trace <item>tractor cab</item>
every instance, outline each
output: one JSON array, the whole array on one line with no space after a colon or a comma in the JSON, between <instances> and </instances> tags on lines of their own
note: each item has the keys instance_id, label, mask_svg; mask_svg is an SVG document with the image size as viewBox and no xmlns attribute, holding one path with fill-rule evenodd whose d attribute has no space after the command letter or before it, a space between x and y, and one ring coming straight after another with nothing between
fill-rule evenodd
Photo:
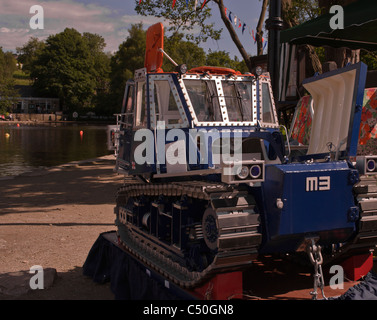
<instances>
[{"instance_id":1,"label":"tractor cab","mask_svg":"<svg viewBox=\"0 0 377 320\"><path fill-rule=\"evenodd\" d=\"M138 175L144 179L214 174L218 180L234 183L239 180L249 183L263 181L264 164L284 161L285 150L283 138L279 131L279 126L270 81L268 74L242 74L230 68L204 66L186 70L184 65L179 66L163 51L163 24L158 24L148 30L145 67L136 71L134 79L127 83L123 100L122 113L118 115L120 135L117 165L119 171ZM259 166L258 175L242 174L240 179L236 178L245 160L249 169L255 165ZM177 72L164 72L161 68L164 55L177 66ZM239 164L231 174L224 174L224 167L234 167L234 162Z\"/></svg>"}]
</instances>

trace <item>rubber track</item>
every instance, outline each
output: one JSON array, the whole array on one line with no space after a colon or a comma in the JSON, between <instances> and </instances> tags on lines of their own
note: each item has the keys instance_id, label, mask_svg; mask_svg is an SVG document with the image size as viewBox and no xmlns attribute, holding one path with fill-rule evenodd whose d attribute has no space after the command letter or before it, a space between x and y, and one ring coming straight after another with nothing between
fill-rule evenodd
<instances>
[{"instance_id":1,"label":"rubber track","mask_svg":"<svg viewBox=\"0 0 377 320\"><path fill-rule=\"evenodd\" d=\"M184 288L196 287L216 273L237 270L250 265L252 259L257 253L261 240L261 235L258 231L259 223L259 215L255 213L250 214L251 205L247 203L251 197L245 190L224 184L198 181L180 182L165 184L126 184L118 190L117 205L115 212L119 215L119 207L126 204L130 197L137 197L141 195L150 196L156 196L163 195L167 197L176 197L185 196L195 199L207 200L219 214L220 218L228 228L223 228L228 230L224 236L219 229L219 237L226 239L220 242L218 253L211 264L202 272L190 271L176 262L168 255L152 240L132 231L132 227L127 227L123 222L118 228L118 234L121 245L141 261L161 274L167 279ZM246 239L247 246L241 247L238 240L240 236ZM229 225L237 224L236 232L229 232ZM238 225L244 220L250 225ZM238 243L236 248L228 247L234 243ZM231 199L232 205L223 207ZM225 247L221 247L224 241Z\"/></svg>"}]
</instances>

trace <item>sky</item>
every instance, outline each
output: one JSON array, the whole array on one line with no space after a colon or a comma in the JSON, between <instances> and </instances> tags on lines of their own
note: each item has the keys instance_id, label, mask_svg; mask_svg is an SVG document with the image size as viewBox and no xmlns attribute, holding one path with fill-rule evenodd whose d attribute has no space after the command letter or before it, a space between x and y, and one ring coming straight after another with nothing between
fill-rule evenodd
<instances>
[{"instance_id":1,"label":"sky","mask_svg":"<svg viewBox=\"0 0 377 320\"><path fill-rule=\"evenodd\" d=\"M134 10L139 0L48 0L44 1L30 0L0 0L0 45L4 51L15 51L16 47L22 47L32 36L44 40L50 35L61 32L66 28L74 28L81 33L86 32L96 33L103 36L107 45L105 51L115 52L128 35L128 30L132 24L142 22L145 28L157 22L161 22L167 25L163 20L155 17L138 15ZM228 10L232 12L232 19L236 16L247 25L243 34L240 28L236 27L238 35L248 53L256 55L256 45L248 30L255 30L259 17L261 5L261 0L223 0ZM208 52L209 48L213 51L222 50L229 52L232 59L236 55L241 57L220 17L217 5L210 2L207 5L213 8L210 22L214 22L216 28L223 28L221 40L215 41L210 39L205 43L199 44ZM33 5L40 5L43 9L44 24L42 29L31 29L30 22L38 12L30 10ZM198 0L198 4L202 4L203 0Z\"/></svg>"}]
</instances>

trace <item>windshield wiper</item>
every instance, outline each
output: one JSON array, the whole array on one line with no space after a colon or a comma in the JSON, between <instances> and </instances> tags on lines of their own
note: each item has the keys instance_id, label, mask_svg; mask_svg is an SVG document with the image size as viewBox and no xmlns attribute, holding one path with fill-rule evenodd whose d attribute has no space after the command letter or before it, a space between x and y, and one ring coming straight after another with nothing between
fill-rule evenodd
<instances>
[{"instance_id":1,"label":"windshield wiper","mask_svg":"<svg viewBox=\"0 0 377 320\"><path fill-rule=\"evenodd\" d=\"M204 81L206 85L207 90L206 93L206 99L208 103L208 108L210 119L208 120L215 121L215 115L213 103L213 98L216 96L212 89L213 89L209 83L207 82L209 81Z\"/></svg>"},{"instance_id":2,"label":"windshield wiper","mask_svg":"<svg viewBox=\"0 0 377 320\"><path fill-rule=\"evenodd\" d=\"M236 86L236 82L233 82L234 89L236 93L237 103L241 116L243 122L245 120L244 117L243 107L242 102L242 98L240 93L238 89L238 86Z\"/></svg>"}]
</instances>

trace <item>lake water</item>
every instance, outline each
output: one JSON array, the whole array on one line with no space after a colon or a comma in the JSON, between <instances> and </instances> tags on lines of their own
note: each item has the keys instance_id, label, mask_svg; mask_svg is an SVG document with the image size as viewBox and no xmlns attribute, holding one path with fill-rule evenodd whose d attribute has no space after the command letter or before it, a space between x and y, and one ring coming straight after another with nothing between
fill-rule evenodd
<instances>
[{"instance_id":1,"label":"lake water","mask_svg":"<svg viewBox=\"0 0 377 320\"><path fill-rule=\"evenodd\" d=\"M111 154L112 152L107 150L107 138L106 125L59 124L36 125L21 124L19 126L13 124L0 124L0 177L17 175L26 172L41 168L54 166L74 161L89 159Z\"/></svg>"}]
</instances>

